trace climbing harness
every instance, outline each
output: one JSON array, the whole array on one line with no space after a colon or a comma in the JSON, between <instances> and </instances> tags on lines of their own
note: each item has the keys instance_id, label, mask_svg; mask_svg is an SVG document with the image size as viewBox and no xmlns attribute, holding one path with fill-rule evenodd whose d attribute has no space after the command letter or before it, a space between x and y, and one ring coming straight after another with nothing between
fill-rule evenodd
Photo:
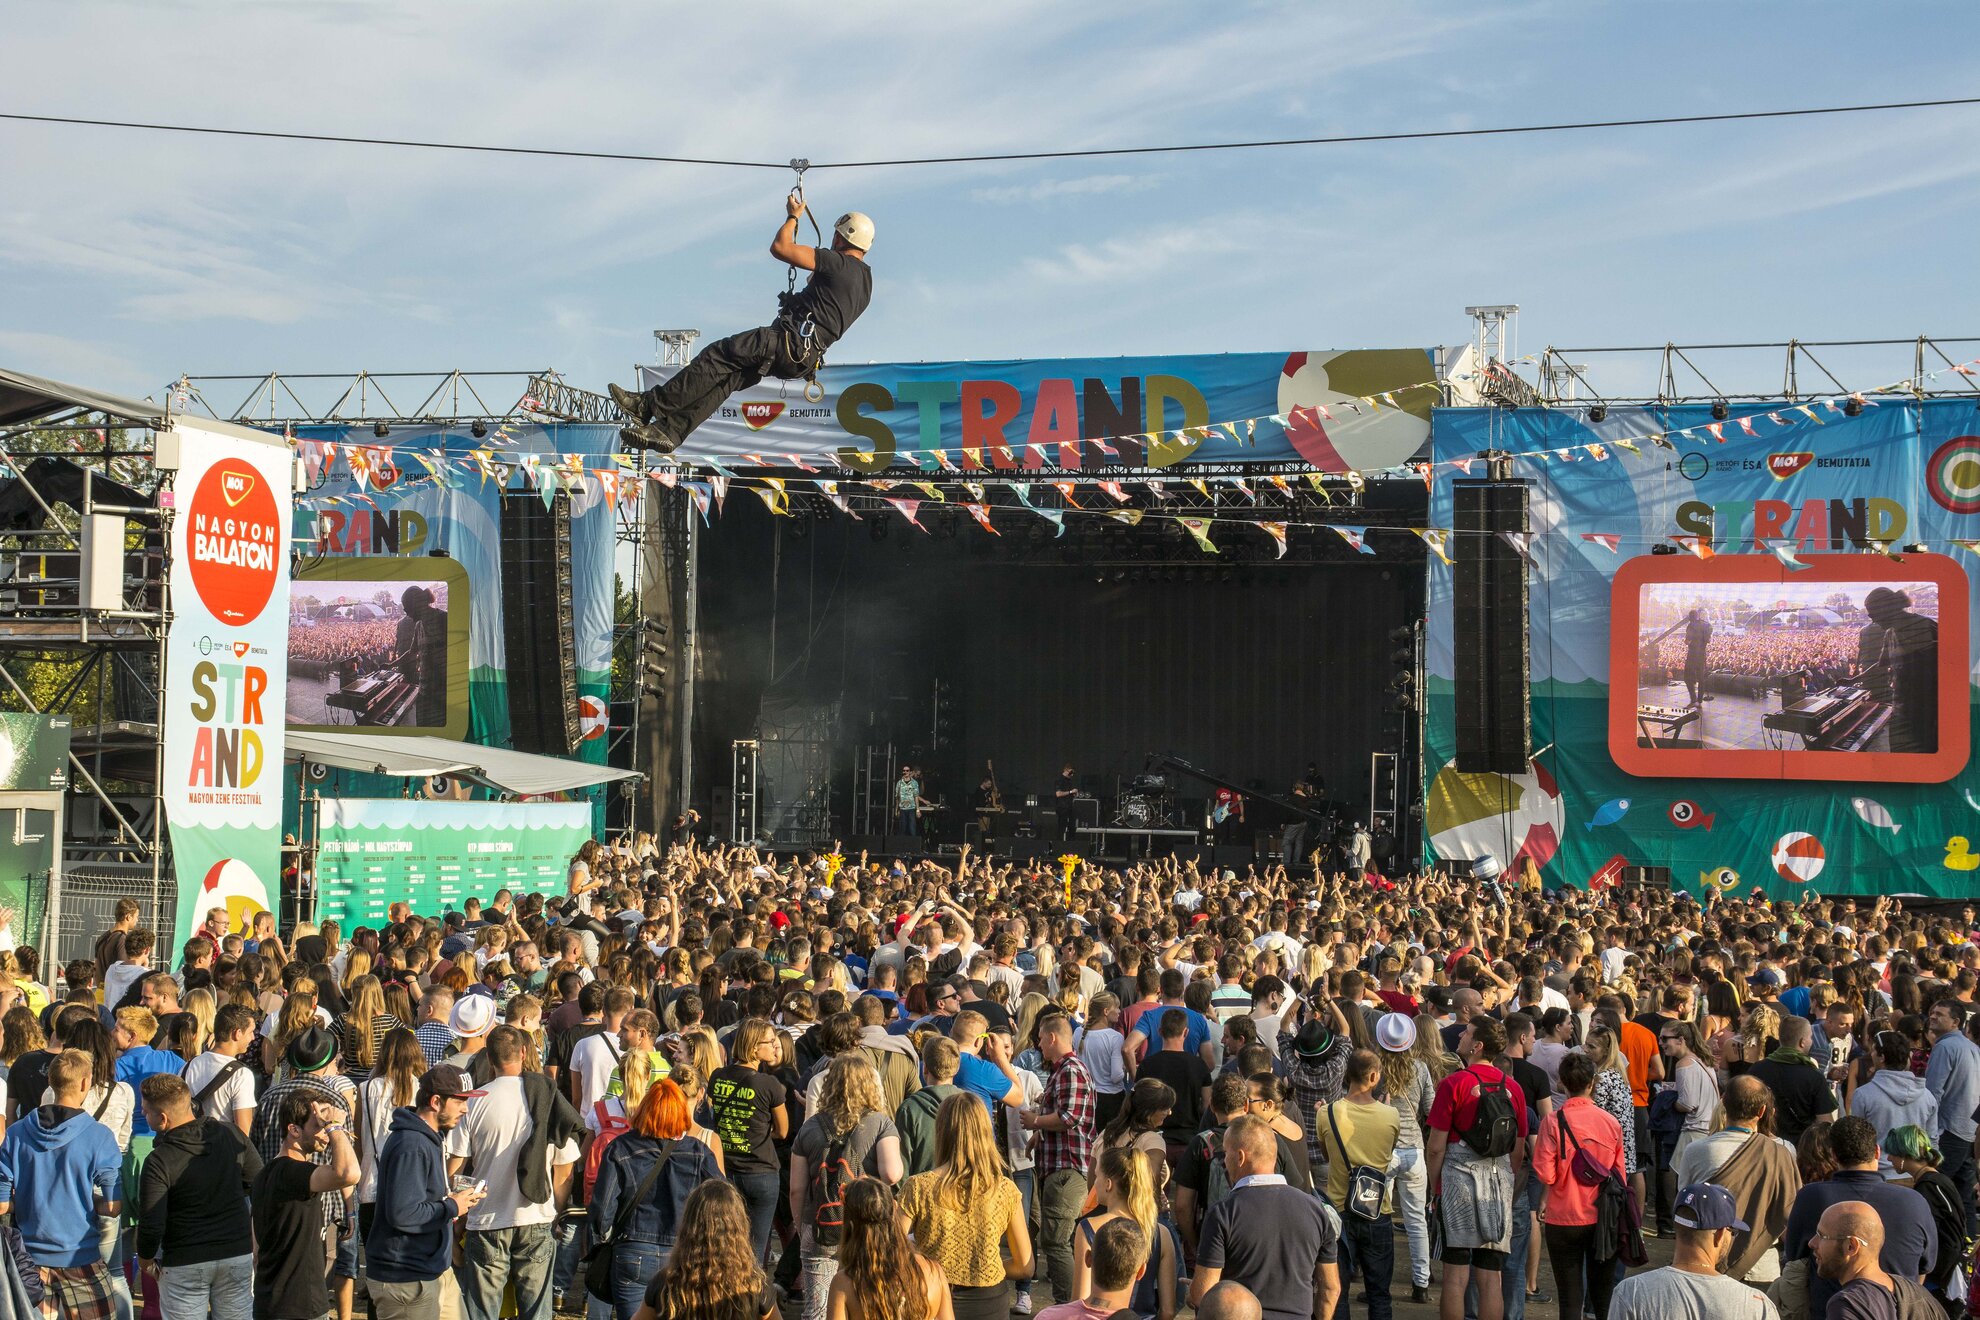
<instances>
[{"instance_id":1,"label":"climbing harness","mask_svg":"<svg viewBox=\"0 0 1980 1320\"><path fill-rule=\"evenodd\" d=\"M787 316L797 296L798 267L792 266L787 270L787 289L779 296L780 318L786 356L801 367L805 400L815 404L823 401L825 391L817 379L817 372L823 365L823 353L815 345L816 325L809 316L794 324ZM793 158L790 163L796 178L787 197L802 204L804 200L803 174L811 167L807 158ZM814 232L815 247L823 247L822 231L808 207L800 212L809 222Z\"/></svg>"}]
</instances>

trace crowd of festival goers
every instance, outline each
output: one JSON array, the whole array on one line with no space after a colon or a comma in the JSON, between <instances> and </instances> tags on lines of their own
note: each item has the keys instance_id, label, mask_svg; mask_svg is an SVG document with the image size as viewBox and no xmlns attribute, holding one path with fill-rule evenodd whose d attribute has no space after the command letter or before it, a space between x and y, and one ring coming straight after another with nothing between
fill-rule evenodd
<instances>
[{"instance_id":1,"label":"crowd of festival goers","mask_svg":"<svg viewBox=\"0 0 1980 1320\"><path fill-rule=\"evenodd\" d=\"M0 953L0 1060L7 1067L0 1205L17 1291L47 1316L290 1320L576 1314L631 1320L939 1320L1201 1316L1208 1320L1386 1320L1399 1292L1453 1320L1521 1317L1530 1302L1598 1320L1857 1320L1967 1314L1980 1080L1975 911L1923 916L1890 901L1691 899L1667 892L1506 890L1432 874L1373 891L1357 881L1155 863L1062 875L967 856L950 868L654 842L642 836L581 852L561 896L495 894L442 914L394 907L378 926L232 924L217 908L184 946L167 951L128 902L93 950L44 986L30 949ZM1670 1238L1671 1265L1648 1266L1643 1237Z\"/></svg>"}]
</instances>

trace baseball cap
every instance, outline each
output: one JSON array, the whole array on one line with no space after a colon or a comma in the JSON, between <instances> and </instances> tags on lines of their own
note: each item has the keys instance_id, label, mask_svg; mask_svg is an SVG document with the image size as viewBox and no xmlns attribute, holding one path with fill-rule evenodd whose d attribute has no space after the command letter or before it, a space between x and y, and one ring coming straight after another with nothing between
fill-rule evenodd
<instances>
[{"instance_id":1,"label":"baseball cap","mask_svg":"<svg viewBox=\"0 0 1980 1320\"><path fill-rule=\"evenodd\" d=\"M1706 1230L1732 1229L1746 1232L1750 1226L1739 1218L1736 1203L1731 1193L1722 1186L1710 1183L1698 1183L1684 1187L1678 1194L1673 1211L1673 1220L1679 1227Z\"/></svg>"},{"instance_id":2,"label":"baseball cap","mask_svg":"<svg viewBox=\"0 0 1980 1320\"><path fill-rule=\"evenodd\" d=\"M422 1076L418 1086L415 1105L423 1107L430 1098L476 1098L487 1094L484 1090L474 1088L470 1074L464 1069L454 1065L441 1064L428 1069Z\"/></svg>"},{"instance_id":3,"label":"baseball cap","mask_svg":"<svg viewBox=\"0 0 1980 1320\"><path fill-rule=\"evenodd\" d=\"M494 1024L496 1005L489 996L471 994L456 1001L450 1015L450 1031L456 1036L466 1038L477 1038L486 1035Z\"/></svg>"},{"instance_id":4,"label":"baseball cap","mask_svg":"<svg viewBox=\"0 0 1980 1320\"><path fill-rule=\"evenodd\" d=\"M286 1060L296 1072L314 1072L326 1066L335 1058L338 1046L335 1036L328 1030L319 1025L312 1025L291 1041L286 1053Z\"/></svg>"}]
</instances>

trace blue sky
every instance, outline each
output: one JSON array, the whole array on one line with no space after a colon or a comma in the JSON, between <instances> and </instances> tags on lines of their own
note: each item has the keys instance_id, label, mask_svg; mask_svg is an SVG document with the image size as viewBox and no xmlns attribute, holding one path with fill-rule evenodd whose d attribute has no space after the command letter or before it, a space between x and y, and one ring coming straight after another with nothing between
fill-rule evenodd
<instances>
[{"instance_id":1,"label":"blue sky","mask_svg":"<svg viewBox=\"0 0 1980 1320\"><path fill-rule=\"evenodd\" d=\"M907 3L668 5L331 0L17 4L10 13L7 110L342 133L768 159L942 154L1470 126L1968 95L1980 90L1969 6L1717 3L1478 5ZM1980 186L1980 107L1820 119L1469 141L824 174L810 188L825 217L854 206L875 216L876 301L834 360L914 360L1339 348L1463 342L1469 302L1520 302L1520 347L1980 334L1980 269L1970 258ZM185 137L0 123L0 363L128 392L147 393L180 373L554 368L594 390L653 356L652 329L686 324L719 334L766 320L783 276L765 254L788 179L776 174ZM1851 387L1891 378L1901 356L1863 364ZM1596 382L1618 391L1648 382L1621 366Z\"/></svg>"}]
</instances>

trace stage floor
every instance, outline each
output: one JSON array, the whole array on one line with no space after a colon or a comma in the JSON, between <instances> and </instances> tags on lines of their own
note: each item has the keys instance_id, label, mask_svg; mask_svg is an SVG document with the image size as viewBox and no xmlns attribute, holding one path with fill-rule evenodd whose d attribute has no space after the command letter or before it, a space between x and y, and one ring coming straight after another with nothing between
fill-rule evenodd
<instances>
[{"instance_id":1,"label":"stage floor","mask_svg":"<svg viewBox=\"0 0 1980 1320\"><path fill-rule=\"evenodd\" d=\"M1707 694L1700 719L1686 728L1684 736L1698 738L1709 749L1755 751L1805 750L1800 736L1763 727L1763 718L1782 710L1778 690L1755 697L1720 692ZM1688 693L1680 680L1660 685L1642 685L1638 691L1638 703L1683 707L1689 705ZM1880 730L1863 752L1888 752L1888 730Z\"/></svg>"}]
</instances>

